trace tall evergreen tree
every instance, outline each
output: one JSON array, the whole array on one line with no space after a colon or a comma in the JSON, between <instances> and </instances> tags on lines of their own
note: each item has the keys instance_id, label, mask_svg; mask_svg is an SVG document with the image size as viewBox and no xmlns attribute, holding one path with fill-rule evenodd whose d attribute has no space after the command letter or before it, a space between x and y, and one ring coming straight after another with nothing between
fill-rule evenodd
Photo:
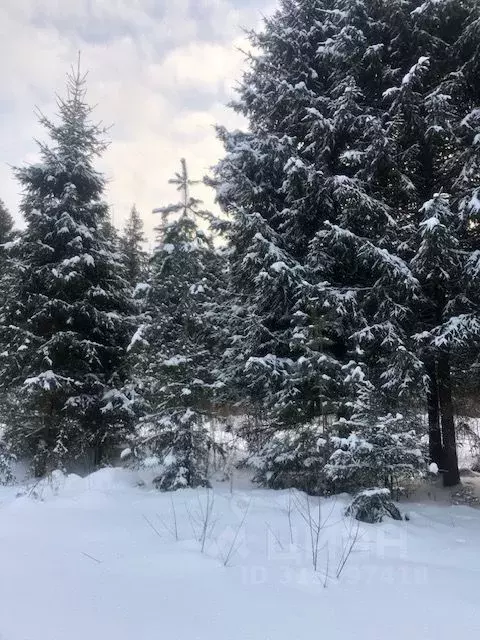
<instances>
[{"instance_id":1,"label":"tall evergreen tree","mask_svg":"<svg viewBox=\"0 0 480 640\"><path fill-rule=\"evenodd\" d=\"M10 262L8 258L8 244L12 237L13 220L8 210L1 199L0 202L0 318L3 319L8 307L11 294L12 279L11 274L12 271ZM0 424L0 484L9 482L13 480L13 476L11 468L14 459L10 451L10 446L4 441L4 424ZM5 406L5 398L2 393L0 401L0 406Z\"/></svg>"},{"instance_id":2,"label":"tall evergreen tree","mask_svg":"<svg viewBox=\"0 0 480 640\"><path fill-rule=\"evenodd\" d=\"M126 270L126 275L132 287L134 287L143 281L146 275L147 255L143 248L145 241L145 236L143 230L144 225L141 217L134 204L131 209L120 240L120 245Z\"/></svg>"},{"instance_id":3,"label":"tall evergreen tree","mask_svg":"<svg viewBox=\"0 0 480 640\"><path fill-rule=\"evenodd\" d=\"M3 244L9 240L13 227L13 220L11 215L7 208L2 200L0 200L0 244Z\"/></svg>"},{"instance_id":4,"label":"tall evergreen tree","mask_svg":"<svg viewBox=\"0 0 480 640\"><path fill-rule=\"evenodd\" d=\"M329 17L322 20L330 29L328 41L319 47L317 69L326 81L323 94L331 127L325 176L333 188L329 195L335 206L328 229L319 232L313 245L313 260L337 288L347 289L356 300L357 335L369 351L369 360L378 370L378 380L393 407L399 394L408 398L421 391L421 379L426 381L432 458L444 471L444 484L453 485L459 482L452 397L452 354L466 341L478 341L478 296L468 271L478 248L476 195L480 178L477 147L478 121L475 110L479 96L474 77L479 64L480 14L478 3L461 0L442 0L438 2L365 2L338 2L334 25ZM355 263L356 269L344 271L346 254ZM338 118L346 101L349 105L347 119Z\"/></svg>"},{"instance_id":5,"label":"tall evergreen tree","mask_svg":"<svg viewBox=\"0 0 480 640\"><path fill-rule=\"evenodd\" d=\"M11 295L12 277L11 278L12 266L9 257L9 242L14 238L13 227L13 220L8 210L1 199L0 201L0 292L1 308L0 315L5 313Z\"/></svg>"},{"instance_id":6,"label":"tall evergreen tree","mask_svg":"<svg viewBox=\"0 0 480 640\"><path fill-rule=\"evenodd\" d=\"M240 286L247 308L273 336L277 351L257 345L251 351L251 356L281 355L289 364L292 359L290 332L313 345L312 336L321 326L329 354L346 363L349 352L362 352L370 381L380 392L386 415L416 401L418 412L424 409L428 390L433 458L441 454L446 485L458 482L451 388L452 354L468 340L477 341L476 261L478 226L478 84L475 79L479 66L479 5L473 0L331 0L284 0L275 15L265 21L264 31L251 36L256 49L240 87L235 108L249 120L250 134L219 132L228 153L217 169L220 203L233 219L230 235L234 259L232 270L245 275L248 284ZM250 229L256 225L282 251L282 262L300 274L295 296L286 290L277 318L260 311L249 290L271 274L257 262L258 280L246 268L252 257ZM420 267L425 236L425 207L442 191L450 195L451 217L444 236L448 273L455 245L465 258L448 274L449 286L431 287L433 276ZM292 328L301 317L306 326L300 331ZM321 377L323 361L316 356L317 370ZM308 397L296 386L299 399ZM332 394L342 389L340 378ZM430 243L441 242L438 233Z\"/></svg>"},{"instance_id":7,"label":"tall evergreen tree","mask_svg":"<svg viewBox=\"0 0 480 640\"><path fill-rule=\"evenodd\" d=\"M110 212L107 213L100 226L102 234L105 240L109 243L112 250L116 255L119 251L120 240L118 231L113 222Z\"/></svg>"},{"instance_id":8,"label":"tall evergreen tree","mask_svg":"<svg viewBox=\"0 0 480 640\"><path fill-rule=\"evenodd\" d=\"M151 274L145 312L149 319L137 332L135 340L138 350L138 374L144 380L145 397L150 407L150 413L141 424L136 451L142 455L154 456L161 468L155 483L161 490L172 490L188 486L205 486L208 482L208 469L209 455L213 443L206 428L206 419L213 414L216 391L219 386L218 364L219 358L219 328L217 320L217 309L222 295L224 272L221 255L215 248L211 235L200 227L202 220L211 216L200 209L200 201L190 195L190 188L197 183L188 178L186 163L182 160L181 171L170 182L176 185L181 194L181 202L154 210L162 216L162 222L157 229L157 245L151 260Z\"/></svg>"},{"instance_id":9,"label":"tall evergreen tree","mask_svg":"<svg viewBox=\"0 0 480 640\"><path fill-rule=\"evenodd\" d=\"M78 68L67 77L67 98L58 100L59 120L56 124L41 114L40 121L50 136L51 144L40 144L40 162L14 171L23 188L21 208L27 226L14 248L16 264L15 284L11 304L1 329L2 354L1 367L2 388L21 397L9 416L6 436L16 452L33 456L36 474L93 449L96 463L100 462L107 447L121 439L133 415L130 400L121 390L125 375L125 351L129 341L131 307L128 286L122 275L122 270L103 232L103 227L108 215L108 207L102 199L105 180L94 168L94 161L105 149L102 128L90 122L91 108L85 103L85 79Z\"/></svg>"},{"instance_id":10,"label":"tall evergreen tree","mask_svg":"<svg viewBox=\"0 0 480 640\"><path fill-rule=\"evenodd\" d=\"M350 374L356 367L355 356L346 341L345 332L334 311L323 275L309 261L309 245L323 221L331 216L332 205L322 171L322 146L330 124L320 113L322 82L316 75L316 50L326 34L317 25L314 1L300 3L285 2L276 16L265 22L265 32L251 35L259 54L251 58L251 65L239 88L239 98L233 107L249 119L250 133L218 131L227 153L215 171L219 203L231 220L225 230L229 246L233 294L236 300L232 317L232 344L227 353L226 369L244 397L243 408L260 414L267 424L267 432L294 428L314 422L325 427L331 420L348 413L355 379Z\"/></svg>"}]
</instances>

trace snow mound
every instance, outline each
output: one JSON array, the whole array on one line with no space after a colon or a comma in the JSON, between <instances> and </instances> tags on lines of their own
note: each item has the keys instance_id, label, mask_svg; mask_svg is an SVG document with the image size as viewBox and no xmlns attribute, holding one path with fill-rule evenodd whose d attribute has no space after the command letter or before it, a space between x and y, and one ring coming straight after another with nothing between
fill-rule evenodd
<instances>
[{"instance_id":1,"label":"snow mound","mask_svg":"<svg viewBox=\"0 0 480 640\"><path fill-rule=\"evenodd\" d=\"M20 493L20 497L25 497L43 501L47 501L54 498L75 498L87 493L104 493L108 494L116 491L121 492L126 489L138 486L142 484L137 474L130 470L119 468L103 468L85 477L74 474L66 474L60 470L55 470L46 477L37 482L28 484Z\"/></svg>"},{"instance_id":2,"label":"snow mound","mask_svg":"<svg viewBox=\"0 0 480 640\"><path fill-rule=\"evenodd\" d=\"M91 490L105 492L120 490L137 486L141 483L137 474L131 470L120 468L112 468L108 467L97 471L87 476L84 480L87 490Z\"/></svg>"},{"instance_id":3,"label":"snow mound","mask_svg":"<svg viewBox=\"0 0 480 640\"><path fill-rule=\"evenodd\" d=\"M66 474L60 470L55 470L47 476L39 481L31 482L19 493L19 497L25 497L43 501L51 499L58 496L75 496L82 491L83 483L83 479L79 476L75 474Z\"/></svg>"}]
</instances>

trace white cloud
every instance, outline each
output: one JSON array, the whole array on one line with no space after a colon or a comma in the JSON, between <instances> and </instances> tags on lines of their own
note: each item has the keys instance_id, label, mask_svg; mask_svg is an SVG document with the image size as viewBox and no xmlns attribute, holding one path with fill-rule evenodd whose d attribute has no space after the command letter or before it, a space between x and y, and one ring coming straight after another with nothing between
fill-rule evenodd
<instances>
[{"instance_id":1,"label":"white cloud","mask_svg":"<svg viewBox=\"0 0 480 640\"><path fill-rule=\"evenodd\" d=\"M161 65L155 65L152 70L152 76L154 81L158 86L172 89L176 86L199 88L213 92L224 90L229 88L233 78L238 77L242 67L243 56L236 47L247 45L244 38L239 39L226 44L207 42L194 42L182 47L173 50L166 56Z\"/></svg>"},{"instance_id":2,"label":"white cloud","mask_svg":"<svg viewBox=\"0 0 480 640\"><path fill-rule=\"evenodd\" d=\"M271 0L258 1L258 9L242 8L240 0L195 0L194 11L190 0L74 0L2 0L0 7L0 46L2 99L0 103L0 194L15 215L19 199L19 188L8 165L18 165L35 158L36 149L33 137L44 137L33 113L35 104L49 116L55 113L54 92L63 93L64 75L80 50L84 67L89 69L88 95L91 102L98 104L96 116L107 124L112 123L111 144L100 164L109 179L108 196L117 226L121 226L133 201L143 214L147 230L151 233L156 221L150 213L153 207L170 201L177 195L167 183L182 157L186 157L193 177L202 177L223 152L212 126L217 122L237 127L241 120L223 104L241 73L243 57L236 47L246 44L241 27L251 27L260 22L260 10L265 11ZM203 188L201 195L211 206L212 194Z\"/></svg>"}]
</instances>

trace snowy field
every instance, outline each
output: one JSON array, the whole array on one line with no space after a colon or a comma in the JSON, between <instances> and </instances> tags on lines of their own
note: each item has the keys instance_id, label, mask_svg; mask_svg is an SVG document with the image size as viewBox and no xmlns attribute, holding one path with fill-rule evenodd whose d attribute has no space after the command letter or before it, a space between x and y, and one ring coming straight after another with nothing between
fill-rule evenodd
<instances>
[{"instance_id":1,"label":"snowy field","mask_svg":"<svg viewBox=\"0 0 480 640\"><path fill-rule=\"evenodd\" d=\"M20 488L0 488L0 640L269 640L309 640L313 638L373 640L439 640L474 636L480 629L478 610L478 589L480 570L480 511L465 507L408 504L409 521L360 526L343 517L344 498L322 500L319 513L318 500L299 493L258 490L220 483L211 491L185 491L165 495L138 485L138 476L130 471L107 469L82 479L77 476L59 477L30 488L30 494L17 497Z\"/></svg>"}]
</instances>

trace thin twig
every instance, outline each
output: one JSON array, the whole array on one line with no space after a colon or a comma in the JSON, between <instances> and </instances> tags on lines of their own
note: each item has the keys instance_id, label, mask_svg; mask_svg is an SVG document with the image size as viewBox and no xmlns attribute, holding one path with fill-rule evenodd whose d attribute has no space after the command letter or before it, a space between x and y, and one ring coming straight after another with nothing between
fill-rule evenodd
<instances>
[{"instance_id":1,"label":"thin twig","mask_svg":"<svg viewBox=\"0 0 480 640\"><path fill-rule=\"evenodd\" d=\"M178 527L176 510L173 498L173 496L171 496L171 505L173 517L175 539L178 543L179 538L178 533Z\"/></svg>"},{"instance_id":2,"label":"thin twig","mask_svg":"<svg viewBox=\"0 0 480 640\"><path fill-rule=\"evenodd\" d=\"M162 537L160 533L155 527L151 521L143 514L143 517L152 530L154 531L159 538L163 538Z\"/></svg>"},{"instance_id":3,"label":"thin twig","mask_svg":"<svg viewBox=\"0 0 480 640\"><path fill-rule=\"evenodd\" d=\"M309 496L305 495L306 508L303 507L299 500L295 499L295 505L299 513L307 525L310 535L311 554L313 570L318 571L318 557L320 533L323 527L321 519L321 502L319 497L318 502L318 516L316 521L313 517L311 509Z\"/></svg>"},{"instance_id":4,"label":"thin twig","mask_svg":"<svg viewBox=\"0 0 480 640\"><path fill-rule=\"evenodd\" d=\"M317 572L318 562L318 554L319 544L320 532L322 527L321 510L321 501L318 497L318 516L316 524L315 550L314 569Z\"/></svg>"},{"instance_id":5,"label":"thin twig","mask_svg":"<svg viewBox=\"0 0 480 640\"><path fill-rule=\"evenodd\" d=\"M234 552L234 547L236 543L237 539L246 519L252 500L252 498L250 498L240 523L228 552L224 560L224 566L227 566L230 559ZM236 548L235 551L236 553Z\"/></svg>"},{"instance_id":6,"label":"thin twig","mask_svg":"<svg viewBox=\"0 0 480 640\"><path fill-rule=\"evenodd\" d=\"M195 540L198 540L199 538L198 534L195 528L193 520L193 517L189 508L186 502L184 504L189 520L189 521L194 537Z\"/></svg>"},{"instance_id":7,"label":"thin twig","mask_svg":"<svg viewBox=\"0 0 480 640\"><path fill-rule=\"evenodd\" d=\"M293 545L293 538L292 517L292 501L291 488L289 491L289 497L287 510L287 514L289 526L290 538L290 544Z\"/></svg>"},{"instance_id":8,"label":"thin twig","mask_svg":"<svg viewBox=\"0 0 480 640\"><path fill-rule=\"evenodd\" d=\"M327 543L327 550L326 569L324 579L323 587L327 589L327 583L329 576L329 566L330 558L328 540Z\"/></svg>"},{"instance_id":9,"label":"thin twig","mask_svg":"<svg viewBox=\"0 0 480 640\"><path fill-rule=\"evenodd\" d=\"M102 562L102 561L96 558L85 552L81 551L81 554L95 562L101 564Z\"/></svg>"},{"instance_id":10,"label":"thin twig","mask_svg":"<svg viewBox=\"0 0 480 640\"><path fill-rule=\"evenodd\" d=\"M269 531L272 535L276 541L282 551L284 550L284 547L279 538L274 532L272 528L270 526L268 522L264 523L266 524L267 532Z\"/></svg>"},{"instance_id":11,"label":"thin twig","mask_svg":"<svg viewBox=\"0 0 480 640\"><path fill-rule=\"evenodd\" d=\"M336 574L336 578L339 579L348 560L358 539L359 527L359 523L357 522L354 536L350 538L350 544L345 546L344 547L337 570ZM351 536L351 530L350 533Z\"/></svg>"},{"instance_id":12,"label":"thin twig","mask_svg":"<svg viewBox=\"0 0 480 640\"><path fill-rule=\"evenodd\" d=\"M213 508L214 503L214 499L213 492L210 500L211 491L207 490L207 501L204 513L202 507L203 522L201 538L201 552L204 552L206 540L208 536L209 524L210 518Z\"/></svg>"}]
</instances>

